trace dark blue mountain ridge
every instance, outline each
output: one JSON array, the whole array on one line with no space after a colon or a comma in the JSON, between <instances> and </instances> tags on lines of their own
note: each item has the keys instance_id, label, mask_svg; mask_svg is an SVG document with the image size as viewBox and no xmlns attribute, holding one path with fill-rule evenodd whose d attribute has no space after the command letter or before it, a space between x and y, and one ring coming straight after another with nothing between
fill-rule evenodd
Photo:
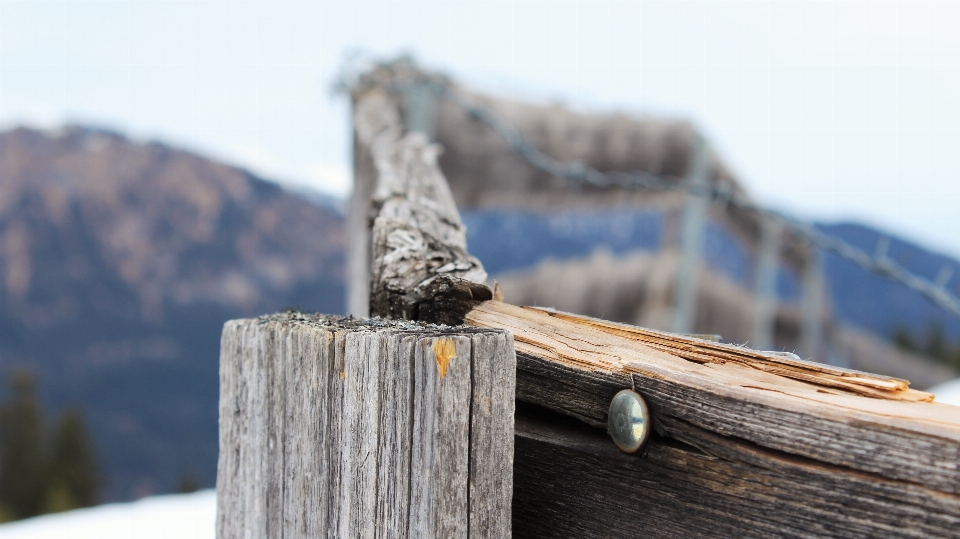
<instances>
[{"instance_id":1,"label":"dark blue mountain ridge","mask_svg":"<svg viewBox=\"0 0 960 539\"><path fill-rule=\"evenodd\" d=\"M510 209L465 211L462 216L468 230L468 244L472 254L480 258L491 275L529 268L547 259L563 260L581 258L602 247L620 256L635 251L656 251L662 248L665 224L663 213L648 207L644 209L589 210L554 212ZM898 329L904 328L920 339L933 327L939 327L953 340L960 339L960 318L950 315L929 300L898 282L871 272L834 254L827 253L824 260L826 279L832 297L834 313L838 320L891 338ZM952 289L957 293L960 288L960 262L946 255L931 251L897 235L858 223L843 222L816 224L820 230L872 253L883 237L889 240L888 256L915 274L934 279L944 267L955 267ZM752 286L754 264L750 248L722 226L709 222L704 235L704 259L708 265L748 289ZM799 298L798 278L788 269L782 267L778 288L781 301L792 302Z\"/></svg>"},{"instance_id":2,"label":"dark blue mountain ridge","mask_svg":"<svg viewBox=\"0 0 960 539\"><path fill-rule=\"evenodd\" d=\"M472 253L483 261L488 272L493 274L530 267L546 258L565 259L584 257L600 246L615 254L622 255L635 251L656 251L662 248L665 216L662 212L652 209L618 209L602 211L549 212L524 210L493 210L464 212L462 218L468 229L469 246ZM746 282L750 275L748 249L741 241L713 223L706 226L704 241L704 256L711 264L738 282Z\"/></svg>"},{"instance_id":3,"label":"dark blue mountain ridge","mask_svg":"<svg viewBox=\"0 0 960 539\"><path fill-rule=\"evenodd\" d=\"M865 270L854 263L829 252L824 261L835 314L839 319L886 336L892 336L901 327L919 339L924 338L929 330L937 326L953 341L960 339L960 318L949 313L925 297L894 280ZM889 241L887 256L914 274L933 280L946 268L952 268L953 274L946 287L960 296L960 261L947 255L935 252L896 234L856 222L818 223L818 228L825 233L839 238L869 253L874 253L882 241Z\"/></svg>"}]
</instances>

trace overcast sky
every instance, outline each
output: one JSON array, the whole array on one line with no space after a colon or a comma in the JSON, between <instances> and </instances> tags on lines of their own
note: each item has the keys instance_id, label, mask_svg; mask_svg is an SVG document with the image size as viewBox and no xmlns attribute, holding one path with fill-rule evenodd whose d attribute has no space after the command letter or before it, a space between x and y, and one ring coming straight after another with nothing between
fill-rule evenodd
<instances>
[{"instance_id":1,"label":"overcast sky","mask_svg":"<svg viewBox=\"0 0 960 539\"><path fill-rule=\"evenodd\" d=\"M561 102L582 110L621 111L691 119L702 130L756 198L805 218L863 220L960 257L960 30L960 3L884 2L477 2L18 1L0 0L0 125L25 123L45 127L76 121L114 128L141 139L158 139L224 159L285 182L315 185L340 196L349 190L349 123L347 103L329 90L346 55L352 50L389 57L403 51L482 90L527 100Z\"/></svg>"}]
</instances>

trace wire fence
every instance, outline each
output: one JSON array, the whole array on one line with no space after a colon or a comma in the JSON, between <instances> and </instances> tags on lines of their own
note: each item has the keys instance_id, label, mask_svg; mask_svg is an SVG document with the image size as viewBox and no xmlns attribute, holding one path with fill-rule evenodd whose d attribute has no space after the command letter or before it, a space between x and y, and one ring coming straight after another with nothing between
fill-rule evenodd
<instances>
[{"instance_id":1,"label":"wire fence","mask_svg":"<svg viewBox=\"0 0 960 539\"><path fill-rule=\"evenodd\" d=\"M620 171L600 171L581 162L561 161L541 151L512 125L486 106L472 102L451 89L451 84L429 81L410 84L390 85L387 90L394 93L404 94L413 91L429 91L436 97L457 105L474 118L486 124L502 137L513 151L535 168L553 176L592 186L637 189L671 190L708 198L713 203L729 205L781 221L785 226L804 239L812 246L837 255L869 271L896 281L925 297L950 314L960 317L960 298L945 286L953 273L946 268L933 280L912 273L887 255L885 246L890 242L882 243L874 255L837 237L823 233L812 225L756 203L727 185L708 182L692 182L687 179L662 176L643 171L624 172ZM342 79L338 86L346 91L357 83L349 83Z\"/></svg>"}]
</instances>

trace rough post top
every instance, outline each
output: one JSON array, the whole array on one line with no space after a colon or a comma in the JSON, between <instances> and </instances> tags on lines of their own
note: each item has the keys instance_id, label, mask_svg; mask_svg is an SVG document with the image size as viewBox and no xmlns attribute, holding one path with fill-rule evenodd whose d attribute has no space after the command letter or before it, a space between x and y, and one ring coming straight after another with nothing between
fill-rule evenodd
<instances>
[{"instance_id":1,"label":"rough post top","mask_svg":"<svg viewBox=\"0 0 960 539\"><path fill-rule=\"evenodd\" d=\"M275 324L287 326L298 326L331 331L385 331L453 335L510 333L504 329L495 329L461 325L455 326L397 319L374 318L362 319L350 316L330 315L289 310L261 316L256 318L230 320L224 325L254 325Z\"/></svg>"}]
</instances>

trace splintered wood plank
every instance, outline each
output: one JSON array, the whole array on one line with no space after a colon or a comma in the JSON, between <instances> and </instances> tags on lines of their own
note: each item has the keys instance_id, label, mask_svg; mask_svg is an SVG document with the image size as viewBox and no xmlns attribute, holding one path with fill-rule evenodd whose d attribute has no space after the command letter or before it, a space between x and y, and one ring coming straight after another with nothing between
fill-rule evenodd
<instances>
[{"instance_id":1,"label":"splintered wood plank","mask_svg":"<svg viewBox=\"0 0 960 539\"><path fill-rule=\"evenodd\" d=\"M740 361L712 362L692 361L654 349L626 336L598 330L593 324L496 302L485 302L466 315L469 324L481 327L508 329L514 336L518 356L517 397L575 417L599 427L604 426L610 399L618 390L634 386L646 399L656 420L678 419L709 432L832 465L914 483L948 493L960 494L960 408L935 403L864 396L858 391L789 378L749 366Z\"/></svg>"},{"instance_id":2,"label":"splintered wood plank","mask_svg":"<svg viewBox=\"0 0 960 539\"><path fill-rule=\"evenodd\" d=\"M350 319L287 313L257 319L227 322L222 339L221 396L221 454L218 466L218 537L510 537L510 525L515 357L508 331L445 327L396 321Z\"/></svg>"},{"instance_id":3,"label":"splintered wood plank","mask_svg":"<svg viewBox=\"0 0 960 539\"><path fill-rule=\"evenodd\" d=\"M591 327L603 332L621 336L685 359L700 363L715 363L736 362L763 371L824 386L842 389L867 396L898 400L933 401L933 394L908 389L909 381L826 365L793 357L785 354L757 351L745 347L708 341L687 336L653 330L544 308L525 307L543 312L555 317Z\"/></svg>"},{"instance_id":4,"label":"splintered wood plank","mask_svg":"<svg viewBox=\"0 0 960 539\"><path fill-rule=\"evenodd\" d=\"M359 171L361 193L376 176L367 222L373 230L356 235L353 254L371 252L370 313L387 318L422 320L508 330L516 340L485 342L458 329L416 337L402 346L387 344L377 365L397 369L407 364L409 375L358 375L344 394L343 479L334 481L351 503L331 502L342 518L356 507L366 508L371 481L378 484L378 506L369 529L354 515L340 535L425 536L508 536L506 504L513 488L513 525L518 537L953 537L960 524L960 409L931 403L931 395L910 389L907 381L825 366L795 358L546 310L523 309L492 300L481 264L467 252L464 229L437 160L439 149L417 133L404 134L396 92L436 81L402 61L363 74L353 92L357 153L373 170ZM624 388L635 388L648 401L657 433L640 454L621 454L603 433L611 397ZM486 443L508 434L514 391L518 400L547 408L517 421L513 477L506 445ZM372 369L373 342L342 355ZM398 476L381 464L375 480L361 459L376 446L376 461L401 470ZM516 360L515 387L509 382L510 356ZM408 402L405 411L395 411L387 401ZM380 392L361 406L353 406L374 389ZM228 424L222 437L229 441L237 436ZM585 424L558 419L556 412L581 420ZM392 349L404 350L394 363ZM352 429L375 430L357 435Z\"/></svg>"}]
</instances>

